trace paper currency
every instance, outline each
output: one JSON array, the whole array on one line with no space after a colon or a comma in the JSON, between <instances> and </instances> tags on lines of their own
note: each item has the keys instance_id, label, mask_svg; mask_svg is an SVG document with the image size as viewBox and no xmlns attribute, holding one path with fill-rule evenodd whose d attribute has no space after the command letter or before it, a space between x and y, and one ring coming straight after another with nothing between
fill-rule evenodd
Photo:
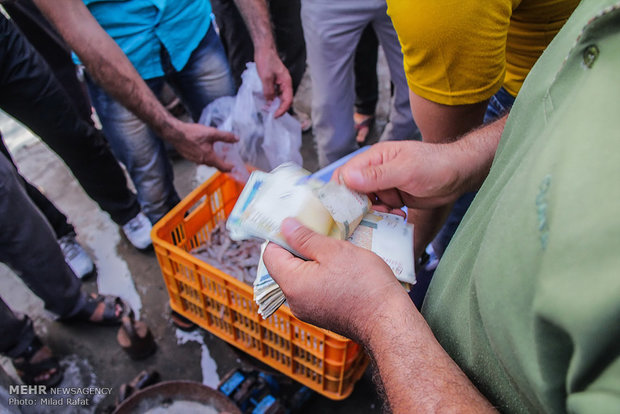
<instances>
[{"instance_id":1,"label":"paper currency","mask_svg":"<svg viewBox=\"0 0 620 414\"><path fill-rule=\"evenodd\" d=\"M343 186L333 183L327 185L322 181L309 178L310 173L297 165L288 163L275 168L271 173L255 172L251 175L227 221L227 227L233 239L256 238L275 242L297 255L286 242L280 232L281 224L286 217L294 217L307 227L320 234L333 236L343 240L348 237L370 207L370 200L364 195L355 193Z\"/></svg>"},{"instance_id":2,"label":"paper currency","mask_svg":"<svg viewBox=\"0 0 620 414\"><path fill-rule=\"evenodd\" d=\"M412 285L416 282L414 266L412 255L413 249L413 226L409 224L401 216L374 211L367 213L348 240L355 245L372 251L380 257L387 263L398 280Z\"/></svg>"},{"instance_id":3,"label":"paper currency","mask_svg":"<svg viewBox=\"0 0 620 414\"><path fill-rule=\"evenodd\" d=\"M254 172L250 177L227 221L227 227L232 238L237 240L255 238L273 242L287 249L297 256L304 258L286 243L281 233L281 224L286 217L294 217L307 227L318 233L353 243L376 253L388 264L398 279L405 284L415 284L415 275L413 267L413 227L400 217L376 212L369 212L370 200L365 195L354 192L334 182L325 183L308 177L310 173L295 164L284 164L270 173ZM262 261L262 251L254 286L254 299L263 318L269 318L286 300L279 286L270 276Z\"/></svg>"},{"instance_id":4,"label":"paper currency","mask_svg":"<svg viewBox=\"0 0 620 414\"><path fill-rule=\"evenodd\" d=\"M258 313L265 319L272 315L286 300L278 284L270 276L263 262L263 253L268 242L265 242L261 247L261 254L258 266L256 278L254 282L254 301L259 305Z\"/></svg>"}]
</instances>

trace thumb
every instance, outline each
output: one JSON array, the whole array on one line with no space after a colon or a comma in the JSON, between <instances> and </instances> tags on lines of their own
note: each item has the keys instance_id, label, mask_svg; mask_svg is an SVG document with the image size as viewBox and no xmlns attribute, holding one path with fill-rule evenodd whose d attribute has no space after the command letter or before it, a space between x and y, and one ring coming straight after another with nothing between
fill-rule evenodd
<instances>
[{"instance_id":1,"label":"thumb","mask_svg":"<svg viewBox=\"0 0 620 414\"><path fill-rule=\"evenodd\" d=\"M224 172L231 172L234 167L234 165L230 163L219 158L214 154L214 156L208 159L204 160L203 160L202 164L208 165L217 168L219 171Z\"/></svg>"},{"instance_id":2,"label":"thumb","mask_svg":"<svg viewBox=\"0 0 620 414\"><path fill-rule=\"evenodd\" d=\"M238 142L238 137L230 132L222 131L214 128L208 136L209 142L213 143L219 141L230 143Z\"/></svg>"},{"instance_id":3,"label":"thumb","mask_svg":"<svg viewBox=\"0 0 620 414\"><path fill-rule=\"evenodd\" d=\"M340 178L348 188L364 193L370 193L397 187L398 181L402 178L400 170L391 165L390 162L372 165L359 165L343 166L339 172Z\"/></svg>"},{"instance_id":4,"label":"thumb","mask_svg":"<svg viewBox=\"0 0 620 414\"><path fill-rule=\"evenodd\" d=\"M337 241L330 238L319 234L309 229L303 225L297 220L293 218L286 218L281 225L281 231L286 241L291 248L306 258L320 262L322 258L331 251L339 248L333 244Z\"/></svg>"},{"instance_id":5,"label":"thumb","mask_svg":"<svg viewBox=\"0 0 620 414\"><path fill-rule=\"evenodd\" d=\"M271 102L275 97L275 92L274 81L273 77L270 76L263 79L261 79L263 87L263 92L265 99L269 102Z\"/></svg>"}]
</instances>

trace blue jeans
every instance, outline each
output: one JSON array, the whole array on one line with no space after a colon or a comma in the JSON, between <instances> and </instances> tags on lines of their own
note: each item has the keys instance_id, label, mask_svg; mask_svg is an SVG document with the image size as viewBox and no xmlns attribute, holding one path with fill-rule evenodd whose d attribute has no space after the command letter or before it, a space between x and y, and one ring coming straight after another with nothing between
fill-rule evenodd
<instances>
[{"instance_id":1,"label":"blue jeans","mask_svg":"<svg viewBox=\"0 0 620 414\"><path fill-rule=\"evenodd\" d=\"M484 118L484 124L489 123L499 118L509 112L516 98L511 95L502 87L494 96L492 96L487 107Z\"/></svg>"},{"instance_id":2,"label":"blue jeans","mask_svg":"<svg viewBox=\"0 0 620 414\"><path fill-rule=\"evenodd\" d=\"M163 141L143 122L121 104L117 102L88 78L89 93L113 152L119 161L124 164L136 188L139 203L143 211L153 223L158 220L180 201L173 183L173 170ZM188 109L193 119L197 122L204 107L216 98L234 94L234 86L223 47L212 25L204 38L194 51L185 67L177 72L172 65L166 50L162 47L162 63L165 76L146 80L147 84L157 97L165 82L170 85Z\"/></svg>"}]
</instances>

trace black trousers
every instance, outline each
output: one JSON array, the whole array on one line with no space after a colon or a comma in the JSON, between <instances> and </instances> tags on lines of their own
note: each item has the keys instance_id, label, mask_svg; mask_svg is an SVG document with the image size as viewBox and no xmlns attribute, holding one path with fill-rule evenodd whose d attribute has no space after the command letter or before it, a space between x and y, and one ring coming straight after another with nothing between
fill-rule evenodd
<instances>
[{"instance_id":1,"label":"black trousers","mask_svg":"<svg viewBox=\"0 0 620 414\"><path fill-rule=\"evenodd\" d=\"M48 223L25 190L24 185L14 167L4 155L0 153L0 261L9 266L29 288L36 295L43 300L46 309L61 317L71 316L85 304L85 295L81 290L81 283L65 262L62 252ZM0 352L12 358L22 353L31 342L35 334L31 320L26 316L15 315L0 297Z\"/></svg>"},{"instance_id":2,"label":"black trousers","mask_svg":"<svg viewBox=\"0 0 620 414\"><path fill-rule=\"evenodd\" d=\"M0 14L0 108L25 125L43 140L64 161L85 191L117 224L122 225L137 215L140 210L135 194L128 188L125 175L109 148L101 132L96 129L79 114L74 103L56 78L47 64L13 24ZM51 223L60 216L48 219Z\"/></svg>"},{"instance_id":3,"label":"black trousers","mask_svg":"<svg viewBox=\"0 0 620 414\"><path fill-rule=\"evenodd\" d=\"M85 83L77 79L75 66L69 47L55 29L40 12L32 0L0 0L0 2L10 16L13 22L29 42L48 64L58 81L74 103L81 117L88 122L92 124L92 112Z\"/></svg>"},{"instance_id":4,"label":"black trousers","mask_svg":"<svg viewBox=\"0 0 620 414\"><path fill-rule=\"evenodd\" d=\"M378 51L379 43L373 27L369 24L363 31L356 49L354 60L355 84L356 99L355 100L355 109L357 113L365 115L374 115L378 101L378 78L377 71Z\"/></svg>"},{"instance_id":5,"label":"black trousers","mask_svg":"<svg viewBox=\"0 0 620 414\"><path fill-rule=\"evenodd\" d=\"M300 0L268 0L268 6L273 27L276 46L283 63L288 69L291 75L294 94L301 82L306 67L306 52L300 14ZM241 83L241 74L245 70L247 62L254 61L254 50L251 38L243 20L233 0L211 0L213 10L220 33L220 37L226 51L233 77L238 89Z\"/></svg>"},{"instance_id":6,"label":"black trousers","mask_svg":"<svg viewBox=\"0 0 620 414\"><path fill-rule=\"evenodd\" d=\"M41 212L50 224L54 232L57 240L64 236L75 232L73 225L69 223L66 216L43 194L33 185L24 178L18 173L17 174L23 185L27 195L30 199ZM0 133L0 151L13 165L17 172L17 167L4 143L4 142Z\"/></svg>"}]
</instances>

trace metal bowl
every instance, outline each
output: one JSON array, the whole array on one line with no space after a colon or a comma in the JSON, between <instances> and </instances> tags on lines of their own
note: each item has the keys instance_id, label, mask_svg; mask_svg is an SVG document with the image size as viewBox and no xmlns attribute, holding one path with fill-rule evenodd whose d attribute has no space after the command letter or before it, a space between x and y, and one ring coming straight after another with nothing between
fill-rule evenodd
<instances>
[{"instance_id":1,"label":"metal bowl","mask_svg":"<svg viewBox=\"0 0 620 414\"><path fill-rule=\"evenodd\" d=\"M144 414L150 411L154 413L172 410L175 406L184 412L193 412L195 408L199 412L207 412L211 411L219 413L242 414L237 406L220 392L198 382L177 380L161 382L138 391L120 404L113 414Z\"/></svg>"}]
</instances>

